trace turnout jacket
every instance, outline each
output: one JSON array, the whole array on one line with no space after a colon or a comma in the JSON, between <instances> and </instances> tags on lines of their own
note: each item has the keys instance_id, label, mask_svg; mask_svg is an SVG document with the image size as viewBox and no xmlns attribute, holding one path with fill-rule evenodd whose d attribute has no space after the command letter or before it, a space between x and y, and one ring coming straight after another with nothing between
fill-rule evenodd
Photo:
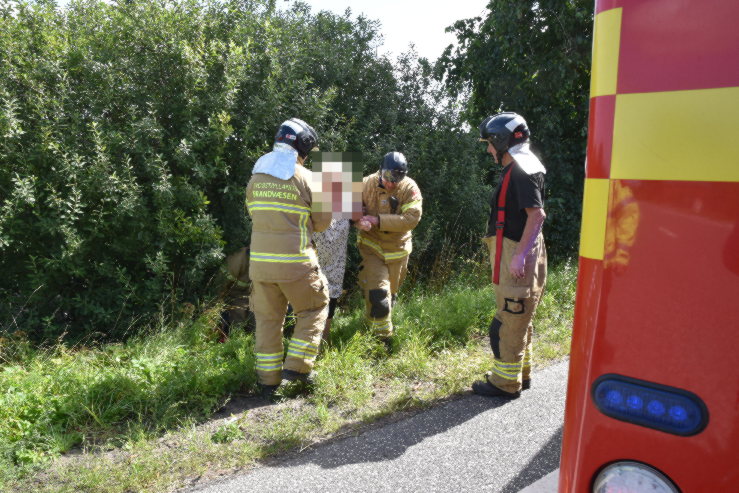
<instances>
[{"instance_id":1,"label":"turnout jacket","mask_svg":"<svg viewBox=\"0 0 739 493\"><path fill-rule=\"evenodd\" d=\"M411 232L418 224L422 215L422 198L420 190L415 181L407 176L400 181L395 189L391 192L380 186L379 171L364 178L363 183L363 204L367 215L377 216L379 220L378 226L373 226L369 232L359 230L358 245L368 247L373 253L387 262L398 261L408 256L412 250Z\"/></svg>"},{"instance_id":2,"label":"turnout jacket","mask_svg":"<svg viewBox=\"0 0 739 493\"><path fill-rule=\"evenodd\" d=\"M306 276L318 267L317 255L312 240L312 234L327 229L331 219L331 213L318 213L312 211L311 172L296 162L294 175L289 180L282 180L271 175L263 173L254 173L247 186L246 192L247 208L252 220L252 227L249 270L251 279L255 281L276 282L289 282Z\"/></svg>"}]
</instances>

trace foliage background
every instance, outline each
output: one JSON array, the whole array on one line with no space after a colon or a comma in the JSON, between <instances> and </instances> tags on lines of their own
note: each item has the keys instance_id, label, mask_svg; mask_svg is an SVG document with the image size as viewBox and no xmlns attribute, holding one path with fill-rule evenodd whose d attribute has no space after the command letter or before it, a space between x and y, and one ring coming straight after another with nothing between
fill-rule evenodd
<instances>
[{"instance_id":1,"label":"foliage background","mask_svg":"<svg viewBox=\"0 0 739 493\"><path fill-rule=\"evenodd\" d=\"M97 0L74 0L61 9L51 0L0 0L0 297L0 331L23 331L35 339L93 337L119 340L150 325L152 320L183 317L180 306L208 304L224 255L248 242L249 228L242 196L254 161L269 149L278 123L295 115L316 126L323 150L364 152L366 173L373 172L385 151L404 151L424 195L424 218L416 232L413 259L417 279L452 271L453 264L479 250L496 172L476 140L477 122L499 108L518 110L528 118L548 169L548 242L562 258L575 250L585 143L587 86L592 8L583 2L493 0L488 18L459 21L454 27L462 44L457 51L448 50L435 66L409 52L394 61L378 55L379 25L364 18L314 12L300 3L287 13L276 9L274 0L133 0L108 3Z\"/></svg>"}]
</instances>

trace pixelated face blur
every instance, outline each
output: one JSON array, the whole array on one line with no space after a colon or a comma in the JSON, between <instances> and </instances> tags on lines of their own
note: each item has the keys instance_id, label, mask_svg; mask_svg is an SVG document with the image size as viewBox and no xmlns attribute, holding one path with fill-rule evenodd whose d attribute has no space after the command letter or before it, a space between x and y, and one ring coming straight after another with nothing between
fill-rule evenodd
<instances>
[{"instance_id":1,"label":"pixelated face blur","mask_svg":"<svg viewBox=\"0 0 739 493\"><path fill-rule=\"evenodd\" d=\"M358 220L362 215L362 173L361 156L356 153L315 152L311 154L313 162L313 207L314 211L331 214L333 218L340 219L344 218Z\"/></svg>"}]
</instances>

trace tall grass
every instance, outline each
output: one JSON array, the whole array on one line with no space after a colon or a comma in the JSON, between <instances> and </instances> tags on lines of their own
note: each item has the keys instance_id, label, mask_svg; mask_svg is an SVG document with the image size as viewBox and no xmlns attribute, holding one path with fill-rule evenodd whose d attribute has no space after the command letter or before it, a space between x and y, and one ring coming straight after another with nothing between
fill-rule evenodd
<instances>
[{"instance_id":1,"label":"tall grass","mask_svg":"<svg viewBox=\"0 0 739 493\"><path fill-rule=\"evenodd\" d=\"M255 383L252 336L237 331L225 344L218 344L213 333L217 307L186 324L164 327L127 342L92 348L68 348L62 344L36 350L19 334L2 340L0 350L0 486L22 484L29 471L46 469L50 460L76 447L136 447L140 463L134 475L127 464L102 458L68 469L65 478L77 489L96 489L111 475L120 475L120 484L138 490L178 480L213 461L234 466L329 435L350 423L368 422L402 409L422 407L464 390L491 365L486 329L496 307L486 267L467 270L435 287L410 287L401 293L395 314L395 340L391 352L363 329L361 298L356 293L336 312L330 346L323 349L316 366L316 388L297 408L279 405L260 419L220 427L208 440L182 438L186 444L176 451L156 452L153 440L167 433L189 434L236 392L254 393ZM547 289L535 318L535 364L567 354L573 309L576 268L568 261L551 269ZM171 469L172 453L184 466ZM104 491L125 491L124 486L107 486ZM235 441L241 445L232 450L223 445Z\"/></svg>"},{"instance_id":2,"label":"tall grass","mask_svg":"<svg viewBox=\"0 0 739 493\"><path fill-rule=\"evenodd\" d=\"M0 468L5 471L43 462L47 458L81 444L113 443L137 430L156 433L181 425L188 420L204 416L220 406L229 393L241 388L251 389L255 382L251 336L236 337L222 345L214 344L209 334L213 321L206 315L189 324L167 329L120 344L111 344L96 348L68 348L61 344L34 351L22 335L4 340L1 355L5 359L0 376Z\"/></svg>"}]
</instances>

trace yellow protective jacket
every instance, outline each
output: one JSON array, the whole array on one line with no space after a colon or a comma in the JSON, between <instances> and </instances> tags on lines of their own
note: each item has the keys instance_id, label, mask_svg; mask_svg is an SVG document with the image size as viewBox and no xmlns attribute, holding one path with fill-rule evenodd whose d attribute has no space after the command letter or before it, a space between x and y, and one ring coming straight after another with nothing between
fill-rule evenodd
<instances>
[{"instance_id":1,"label":"yellow protective jacket","mask_svg":"<svg viewBox=\"0 0 739 493\"><path fill-rule=\"evenodd\" d=\"M253 174L247 186L247 207L252 220L252 228L249 269L250 277L253 281L276 282L288 282L307 276L310 271L318 267L317 257L312 241L313 231L320 232L327 228L331 219L331 213L312 213L311 172L296 162L294 175L289 180L282 180L268 174L260 173Z\"/></svg>"},{"instance_id":2,"label":"yellow protective jacket","mask_svg":"<svg viewBox=\"0 0 739 493\"><path fill-rule=\"evenodd\" d=\"M395 189L391 192L379 186L379 171L364 178L363 183L363 203L366 214L379 217L379 225L367 232L360 231L358 237L358 244L369 248L375 254L387 262L401 260L410 254L412 250L411 232L418 224L422 215L422 198L420 190L415 181L408 177L401 180Z\"/></svg>"}]
</instances>

